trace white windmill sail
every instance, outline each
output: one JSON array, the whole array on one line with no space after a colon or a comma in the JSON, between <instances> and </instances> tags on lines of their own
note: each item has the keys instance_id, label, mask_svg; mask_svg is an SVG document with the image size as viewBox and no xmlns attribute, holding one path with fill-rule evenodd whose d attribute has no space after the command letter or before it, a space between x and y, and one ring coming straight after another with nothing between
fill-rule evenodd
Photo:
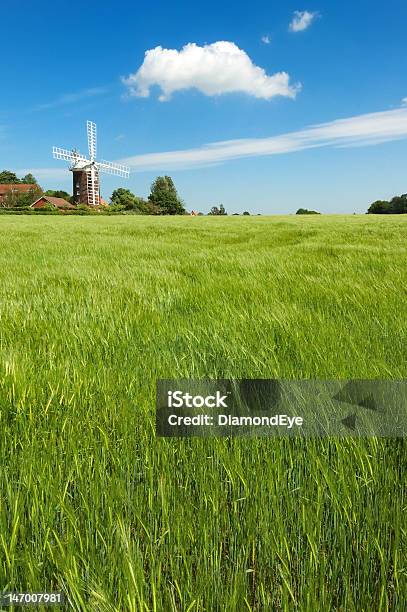
<instances>
[{"instance_id":1,"label":"white windmill sail","mask_svg":"<svg viewBox=\"0 0 407 612\"><path fill-rule=\"evenodd\" d=\"M88 205L93 206L99 206L100 202L100 192L98 170L95 162L97 147L97 131L96 124L90 121L87 121L88 148L91 166L87 172L87 183Z\"/></svg>"},{"instance_id":2,"label":"white windmill sail","mask_svg":"<svg viewBox=\"0 0 407 612\"><path fill-rule=\"evenodd\" d=\"M97 131L96 124L90 121L87 121L88 146L89 150L90 159L92 162L95 161L96 157L96 147Z\"/></svg>"},{"instance_id":3,"label":"white windmill sail","mask_svg":"<svg viewBox=\"0 0 407 612\"><path fill-rule=\"evenodd\" d=\"M129 175L130 169L126 166L116 163L109 162L102 160L98 165L100 171L109 174L123 177L128 179Z\"/></svg>"},{"instance_id":4,"label":"white windmill sail","mask_svg":"<svg viewBox=\"0 0 407 612\"><path fill-rule=\"evenodd\" d=\"M80 161L84 162L88 161L86 157L82 155L78 152L74 150L70 150L72 151L53 146L53 157L56 159L60 159L73 162L74 163Z\"/></svg>"}]
</instances>

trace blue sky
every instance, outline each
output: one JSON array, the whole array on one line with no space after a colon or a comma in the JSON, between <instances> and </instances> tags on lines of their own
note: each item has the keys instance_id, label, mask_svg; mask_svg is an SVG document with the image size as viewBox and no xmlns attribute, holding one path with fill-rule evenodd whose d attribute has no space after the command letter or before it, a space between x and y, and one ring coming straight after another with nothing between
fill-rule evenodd
<instances>
[{"instance_id":1,"label":"blue sky","mask_svg":"<svg viewBox=\"0 0 407 612\"><path fill-rule=\"evenodd\" d=\"M247 210L264 214L292 213L300 206L331 213L364 212L371 201L407 192L407 36L407 4L401 0L376 1L248 2L106 2L74 4L59 1L3 0L2 50L3 54L0 104L0 167L34 172L44 188L71 188L71 176L65 163L52 159L52 145L78 149L86 154L86 119L98 123L98 156L113 161L125 161L133 168L129 180L103 176L102 193L107 198L115 187L124 186L145 197L151 183L158 174L170 173L188 208L207 212L212 205L223 203L229 213Z\"/></svg>"}]
</instances>

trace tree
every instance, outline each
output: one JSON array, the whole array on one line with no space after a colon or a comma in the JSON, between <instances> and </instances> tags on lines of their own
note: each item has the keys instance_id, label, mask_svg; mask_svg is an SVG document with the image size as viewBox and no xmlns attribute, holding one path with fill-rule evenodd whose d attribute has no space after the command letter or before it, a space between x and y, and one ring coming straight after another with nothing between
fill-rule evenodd
<instances>
[{"instance_id":1,"label":"tree","mask_svg":"<svg viewBox=\"0 0 407 612\"><path fill-rule=\"evenodd\" d=\"M371 204L368 210L368 214L388 214L392 212L390 202L381 200L377 200Z\"/></svg>"},{"instance_id":2,"label":"tree","mask_svg":"<svg viewBox=\"0 0 407 612\"><path fill-rule=\"evenodd\" d=\"M404 194L400 196L393 197L391 201L390 200L391 212L394 214L403 214L407 213L407 194Z\"/></svg>"},{"instance_id":3,"label":"tree","mask_svg":"<svg viewBox=\"0 0 407 612\"><path fill-rule=\"evenodd\" d=\"M306 209L302 208L299 208L296 213L298 215L319 215L320 213L316 211Z\"/></svg>"},{"instance_id":4,"label":"tree","mask_svg":"<svg viewBox=\"0 0 407 612\"><path fill-rule=\"evenodd\" d=\"M227 212L226 212L224 207L223 204L220 204L219 207L215 206L213 206L208 214L208 215L215 216L222 216L227 215Z\"/></svg>"},{"instance_id":5,"label":"tree","mask_svg":"<svg viewBox=\"0 0 407 612\"><path fill-rule=\"evenodd\" d=\"M243 214L245 216L250 216L250 213L248 211L244 211Z\"/></svg>"},{"instance_id":6,"label":"tree","mask_svg":"<svg viewBox=\"0 0 407 612\"><path fill-rule=\"evenodd\" d=\"M179 197L172 178L168 176L160 177L159 175L151 185L151 192L148 198L150 203L159 209L161 215L177 215L186 213L184 204Z\"/></svg>"},{"instance_id":7,"label":"tree","mask_svg":"<svg viewBox=\"0 0 407 612\"><path fill-rule=\"evenodd\" d=\"M30 173L26 174L22 179L19 179L15 173L11 171L7 170L0 171L0 183L5 184L28 184L37 185L37 181L34 176Z\"/></svg>"},{"instance_id":8,"label":"tree","mask_svg":"<svg viewBox=\"0 0 407 612\"><path fill-rule=\"evenodd\" d=\"M34 176L30 173L26 174L21 180L21 183L28 184L32 184L36 185L37 183L37 181Z\"/></svg>"},{"instance_id":9,"label":"tree","mask_svg":"<svg viewBox=\"0 0 407 612\"><path fill-rule=\"evenodd\" d=\"M15 173L7 170L3 170L0 174L0 183L3 184L18 184L21 182L18 178Z\"/></svg>"},{"instance_id":10,"label":"tree","mask_svg":"<svg viewBox=\"0 0 407 612\"><path fill-rule=\"evenodd\" d=\"M127 189L120 188L113 191L111 198L111 206L113 206L117 209L124 210L133 210L145 214L148 212L145 200L137 196Z\"/></svg>"}]
</instances>

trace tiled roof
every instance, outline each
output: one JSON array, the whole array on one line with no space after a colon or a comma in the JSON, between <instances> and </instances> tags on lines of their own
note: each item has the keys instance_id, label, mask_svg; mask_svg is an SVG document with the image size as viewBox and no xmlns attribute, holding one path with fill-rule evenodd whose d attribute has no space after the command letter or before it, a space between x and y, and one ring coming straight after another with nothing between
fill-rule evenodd
<instances>
[{"instance_id":1,"label":"tiled roof","mask_svg":"<svg viewBox=\"0 0 407 612\"><path fill-rule=\"evenodd\" d=\"M70 203L66 200L65 199L51 196L44 195L35 201L32 206L41 200L44 200L48 202L57 208L67 208L72 209L76 208L75 206Z\"/></svg>"},{"instance_id":2,"label":"tiled roof","mask_svg":"<svg viewBox=\"0 0 407 612\"><path fill-rule=\"evenodd\" d=\"M17 184L8 183L4 184L0 184L0 196L6 194L11 191L25 193L30 191L34 189L38 189L38 185L34 184Z\"/></svg>"}]
</instances>

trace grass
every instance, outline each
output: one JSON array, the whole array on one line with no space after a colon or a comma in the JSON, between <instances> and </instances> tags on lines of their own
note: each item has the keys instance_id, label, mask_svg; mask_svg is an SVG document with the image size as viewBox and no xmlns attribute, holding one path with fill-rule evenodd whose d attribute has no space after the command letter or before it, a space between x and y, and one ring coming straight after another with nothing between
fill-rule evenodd
<instances>
[{"instance_id":1,"label":"grass","mask_svg":"<svg viewBox=\"0 0 407 612\"><path fill-rule=\"evenodd\" d=\"M407 248L407 216L204 218L0 217L0 585L6 590L64 590L74 609L90 611L247 611L279 610L364 612L407 609L407 585L405 472L407 455L405 440L369 439L205 439L171 440L154 438L155 381L159 377L407 378Z\"/></svg>"}]
</instances>

